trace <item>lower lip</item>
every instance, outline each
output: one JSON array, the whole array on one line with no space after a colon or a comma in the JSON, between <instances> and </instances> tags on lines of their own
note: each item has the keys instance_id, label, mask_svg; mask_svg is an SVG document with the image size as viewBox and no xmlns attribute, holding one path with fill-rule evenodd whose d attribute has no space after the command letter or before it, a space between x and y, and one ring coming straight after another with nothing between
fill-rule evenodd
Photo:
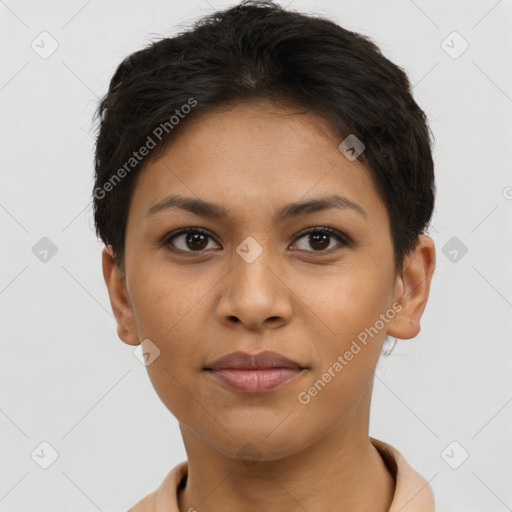
<instances>
[{"instance_id":1,"label":"lower lip","mask_svg":"<svg viewBox=\"0 0 512 512\"><path fill-rule=\"evenodd\" d=\"M301 374L304 370L297 368L298 369L284 368L272 368L268 369L230 369L208 370L213 376L231 388L238 391L248 393L259 393L269 391L274 389L286 382Z\"/></svg>"}]
</instances>

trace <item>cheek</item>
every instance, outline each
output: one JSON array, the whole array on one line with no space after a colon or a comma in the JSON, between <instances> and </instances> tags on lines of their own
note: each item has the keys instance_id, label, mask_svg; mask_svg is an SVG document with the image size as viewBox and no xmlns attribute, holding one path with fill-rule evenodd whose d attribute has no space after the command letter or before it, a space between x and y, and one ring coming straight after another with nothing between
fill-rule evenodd
<instances>
[{"instance_id":1,"label":"cheek","mask_svg":"<svg viewBox=\"0 0 512 512\"><path fill-rule=\"evenodd\" d=\"M371 390L372 373L380 356L382 344L386 334L387 324L381 317L389 310L389 297L390 291L389 276L382 267L361 256L357 264L345 265L337 269L336 274L325 280L313 280L305 286L312 292L304 297L314 297L307 302L321 321L316 323L320 326L322 343L315 343L316 358L319 363L317 370L310 380L311 385L320 380L312 392L322 396L316 403L326 400L338 403L348 410ZM389 315L388 321L393 318Z\"/></svg>"},{"instance_id":2,"label":"cheek","mask_svg":"<svg viewBox=\"0 0 512 512\"><path fill-rule=\"evenodd\" d=\"M196 320L201 307L201 302L208 291L213 285L208 276L203 273L203 278L196 277L190 270L181 270L168 264L156 264L152 262L143 268L139 268L132 278L131 289L135 314L140 335L148 338L157 340L163 345L169 345L173 339L176 339L176 333L189 330L201 325Z\"/></svg>"},{"instance_id":3,"label":"cheek","mask_svg":"<svg viewBox=\"0 0 512 512\"><path fill-rule=\"evenodd\" d=\"M209 288L206 283L198 284L166 270L153 267L151 272L141 272L133 282L133 303L138 332L142 339L150 339L160 350L159 356L147 367L148 375L155 390L164 404L176 417L187 418L190 410L191 393L194 388L194 381L202 364L200 347L208 342L205 337L204 320L200 318L201 304L204 308L204 295Z\"/></svg>"},{"instance_id":4,"label":"cheek","mask_svg":"<svg viewBox=\"0 0 512 512\"><path fill-rule=\"evenodd\" d=\"M301 390L301 398L297 397L307 410L310 417L324 418L327 425L331 420L344 421L353 415L365 411L371 398L373 372L379 358L386 329L380 315L386 311L389 292L381 275L367 267L364 273L361 268L344 268L342 274L325 282L323 288L311 283L308 288L313 292L305 297L316 297L308 303L321 321L316 323L321 328L321 336L315 336L310 326L308 335L313 339L318 340L314 344L317 364Z\"/></svg>"},{"instance_id":5,"label":"cheek","mask_svg":"<svg viewBox=\"0 0 512 512\"><path fill-rule=\"evenodd\" d=\"M150 272L140 272L132 281L133 306L138 332L141 339L149 339L158 347L159 355L147 368L152 384L161 399L172 412L183 416L191 397L185 390L193 389L194 379L204 363L202 359L204 347L212 343L206 337L203 312L207 299L205 295L212 285L208 283L206 278L201 281L187 278L175 272L171 273L169 267L165 269L153 266Z\"/></svg>"},{"instance_id":6,"label":"cheek","mask_svg":"<svg viewBox=\"0 0 512 512\"><path fill-rule=\"evenodd\" d=\"M360 257L356 263L345 264L321 279L316 276L304 282L304 289L307 290L305 302L329 328L324 330L339 343L349 341L366 328L372 327L379 318L380 314L385 312L388 305L390 293L389 275L380 267Z\"/></svg>"}]
</instances>

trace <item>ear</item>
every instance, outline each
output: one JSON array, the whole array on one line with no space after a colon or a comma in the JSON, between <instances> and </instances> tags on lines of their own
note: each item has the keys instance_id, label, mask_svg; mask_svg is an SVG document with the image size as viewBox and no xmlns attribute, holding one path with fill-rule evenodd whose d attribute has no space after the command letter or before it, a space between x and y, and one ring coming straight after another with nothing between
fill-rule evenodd
<instances>
[{"instance_id":1,"label":"ear","mask_svg":"<svg viewBox=\"0 0 512 512\"><path fill-rule=\"evenodd\" d=\"M120 339L125 343L129 345L137 345L141 343L138 335L133 310L126 289L124 277L121 271L116 265L114 260L112 247L109 245L102 250L102 265L104 278L109 294L111 306L117 322L117 332Z\"/></svg>"},{"instance_id":2,"label":"ear","mask_svg":"<svg viewBox=\"0 0 512 512\"><path fill-rule=\"evenodd\" d=\"M388 335L401 339L409 339L414 337L421 331L420 320L426 306L429 294L431 282L436 263L435 246L433 241L428 235L420 235L415 249L405 257L402 274L397 277L395 285L394 303L399 302L402 308L388 324Z\"/></svg>"}]
</instances>

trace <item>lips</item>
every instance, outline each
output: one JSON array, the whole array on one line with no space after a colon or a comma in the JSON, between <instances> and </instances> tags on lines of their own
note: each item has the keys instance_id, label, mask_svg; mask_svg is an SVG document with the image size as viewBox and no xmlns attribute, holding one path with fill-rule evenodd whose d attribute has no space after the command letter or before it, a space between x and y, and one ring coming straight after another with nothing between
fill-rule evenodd
<instances>
[{"instance_id":1,"label":"lips","mask_svg":"<svg viewBox=\"0 0 512 512\"><path fill-rule=\"evenodd\" d=\"M278 353L270 351L265 351L255 354L250 354L238 351L226 355L215 360L205 366L205 370L237 369L244 370L268 369L275 368L285 368L297 370L307 369L297 362L290 359Z\"/></svg>"},{"instance_id":2,"label":"lips","mask_svg":"<svg viewBox=\"0 0 512 512\"><path fill-rule=\"evenodd\" d=\"M256 354L250 354L243 352L234 352L213 361L204 368L216 381L236 391L244 393L263 393L273 390L303 374L308 368L276 352L266 351Z\"/></svg>"}]
</instances>

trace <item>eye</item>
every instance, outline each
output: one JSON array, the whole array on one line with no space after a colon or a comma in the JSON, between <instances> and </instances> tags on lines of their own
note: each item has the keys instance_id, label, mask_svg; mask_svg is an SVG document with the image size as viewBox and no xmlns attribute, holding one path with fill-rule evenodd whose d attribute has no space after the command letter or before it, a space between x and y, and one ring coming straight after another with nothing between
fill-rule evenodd
<instances>
[{"instance_id":1,"label":"eye","mask_svg":"<svg viewBox=\"0 0 512 512\"><path fill-rule=\"evenodd\" d=\"M331 246L332 238L337 239L340 243L336 245L350 246L350 241L337 231L327 227L317 227L302 233L297 239L298 240L307 237L306 244L313 248L313 251L306 248L299 248L299 250L305 250L310 252L333 252L332 249L337 246Z\"/></svg>"},{"instance_id":2,"label":"eye","mask_svg":"<svg viewBox=\"0 0 512 512\"><path fill-rule=\"evenodd\" d=\"M204 249L208 248L208 239L213 240L213 238L204 230L197 228L188 228L180 231L165 239L163 243L167 245L171 244L180 251L185 252L204 252ZM177 243L172 241L177 240Z\"/></svg>"},{"instance_id":3,"label":"eye","mask_svg":"<svg viewBox=\"0 0 512 512\"><path fill-rule=\"evenodd\" d=\"M164 239L163 244L165 246L171 245L175 250L183 252L205 252L206 249L220 248L220 246L209 247L209 241L215 239L206 231L199 228L186 228L172 234ZM339 232L331 228L325 227L316 227L307 231L303 232L296 238L296 241L308 237L305 244L314 249L312 251L306 247L299 247L299 250L304 250L310 252L335 252L332 250L336 245L347 246L351 245L350 240ZM330 245L333 238L337 240L338 244Z\"/></svg>"}]
</instances>

